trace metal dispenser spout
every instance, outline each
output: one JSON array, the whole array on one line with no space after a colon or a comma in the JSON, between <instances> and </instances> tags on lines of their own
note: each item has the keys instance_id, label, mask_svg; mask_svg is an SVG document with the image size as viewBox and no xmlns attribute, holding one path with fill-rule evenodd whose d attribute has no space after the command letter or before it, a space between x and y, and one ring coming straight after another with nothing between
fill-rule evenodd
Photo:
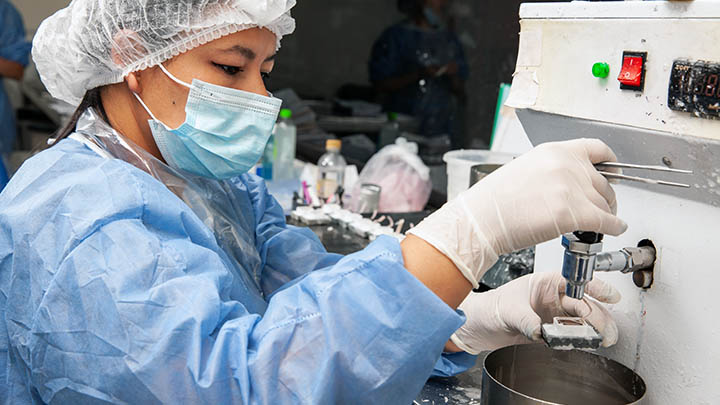
<instances>
[{"instance_id":1,"label":"metal dispenser spout","mask_svg":"<svg viewBox=\"0 0 720 405\"><path fill-rule=\"evenodd\" d=\"M562 273L567 282L566 295L579 300L584 297L585 286L592 280L595 271L619 271L625 273L632 273L650 268L654 265L656 258L656 252L654 248L649 246L639 247L630 247L612 252L602 252L604 235L598 233L578 231L564 235L562 239L562 244L565 248Z\"/></svg>"}]
</instances>

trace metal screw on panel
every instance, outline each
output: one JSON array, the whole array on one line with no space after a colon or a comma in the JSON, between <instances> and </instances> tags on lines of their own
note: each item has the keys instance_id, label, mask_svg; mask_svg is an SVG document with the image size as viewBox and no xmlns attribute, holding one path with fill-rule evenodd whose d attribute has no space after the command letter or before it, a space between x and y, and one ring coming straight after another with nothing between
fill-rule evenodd
<instances>
[{"instance_id":1,"label":"metal screw on panel","mask_svg":"<svg viewBox=\"0 0 720 405\"><path fill-rule=\"evenodd\" d=\"M663 164L664 164L669 167L672 167L672 161L667 157L663 157L662 160Z\"/></svg>"}]
</instances>

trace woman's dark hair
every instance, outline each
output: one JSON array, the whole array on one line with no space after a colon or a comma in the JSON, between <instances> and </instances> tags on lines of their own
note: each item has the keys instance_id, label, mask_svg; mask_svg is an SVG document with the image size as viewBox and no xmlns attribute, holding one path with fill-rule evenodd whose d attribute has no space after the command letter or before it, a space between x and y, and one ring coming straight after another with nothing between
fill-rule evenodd
<instances>
[{"instance_id":1,"label":"woman's dark hair","mask_svg":"<svg viewBox=\"0 0 720 405\"><path fill-rule=\"evenodd\" d=\"M109 121L102 103L101 96L101 91L102 87L98 87L87 91L83 99L71 117L67 124L64 126L56 133L54 145L58 143L62 139L66 138L76 130L77 123L84 112L89 108L93 108L100 114L101 118L107 122Z\"/></svg>"}]
</instances>

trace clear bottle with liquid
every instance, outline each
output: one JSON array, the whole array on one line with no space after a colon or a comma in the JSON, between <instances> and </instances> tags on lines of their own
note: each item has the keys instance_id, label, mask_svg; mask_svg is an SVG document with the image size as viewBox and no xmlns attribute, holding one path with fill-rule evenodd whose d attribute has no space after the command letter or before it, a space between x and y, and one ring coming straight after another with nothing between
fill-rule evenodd
<instances>
[{"instance_id":1,"label":"clear bottle with liquid","mask_svg":"<svg viewBox=\"0 0 720 405\"><path fill-rule=\"evenodd\" d=\"M292 120L292 111L289 109L282 109L280 113L280 118L275 127L273 134L274 147L273 176L273 180L279 181L288 180L295 178L294 165L296 150L297 129Z\"/></svg>"},{"instance_id":2,"label":"clear bottle with liquid","mask_svg":"<svg viewBox=\"0 0 720 405\"><path fill-rule=\"evenodd\" d=\"M327 140L326 145L326 153L322 155L318 162L318 174L317 185L318 197L325 203L334 196L338 190L338 188L344 184L344 176L347 163L340 153L342 145L341 140Z\"/></svg>"},{"instance_id":3,"label":"clear bottle with liquid","mask_svg":"<svg viewBox=\"0 0 720 405\"><path fill-rule=\"evenodd\" d=\"M260 169L260 174L262 178L268 181L273 181L273 168L276 152L274 135L271 135L265 147L261 161Z\"/></svg>"}]
</instances>

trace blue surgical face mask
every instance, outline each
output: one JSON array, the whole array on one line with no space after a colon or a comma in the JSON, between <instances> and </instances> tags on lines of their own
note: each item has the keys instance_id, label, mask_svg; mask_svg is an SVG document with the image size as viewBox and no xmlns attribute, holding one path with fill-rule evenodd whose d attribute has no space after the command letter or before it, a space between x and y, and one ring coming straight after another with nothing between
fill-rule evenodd
<instances>
[{"instance_id":1,"label":"blue surgical face mask","mask_svg":"<svg viewBox=\"0 0 720 405\"><path fill-rule=\"evenodd\" d=\"M155 141L165 161L172 167L205 177L216 179L228 179L247 172L256 164L262 155L276 121L282 104L282 100L206 83L196 79L190 84L184 83L167 71L164 66L159 65L163 72L175 82L190 89L185 111L186 115L185 122L178 129L172 129L157 119L138 95L134 95L151 117L150 128Z\"/></svg>"}]
</instances>

